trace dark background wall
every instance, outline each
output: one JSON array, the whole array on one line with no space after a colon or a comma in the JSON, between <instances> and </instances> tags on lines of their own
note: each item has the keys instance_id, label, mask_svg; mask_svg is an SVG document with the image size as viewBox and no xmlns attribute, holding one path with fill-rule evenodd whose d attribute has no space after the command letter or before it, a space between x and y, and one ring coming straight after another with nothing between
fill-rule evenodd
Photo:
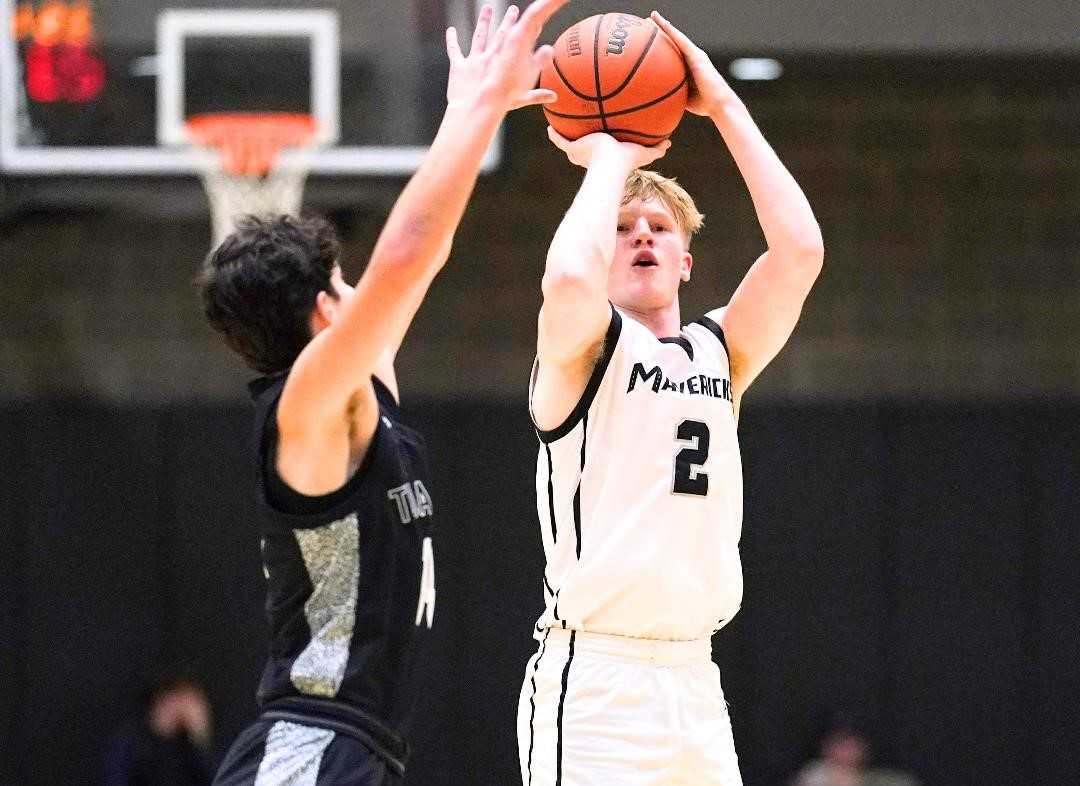
<instances>
[{"instance_id":1,"label":"dark background wall","mask_svg":"<svg viewBox=\"0 0 1080 786\"><path fill-rule=\"evenodd\" d=\"M929 786L1064 786L1080 782L1080 662L1076 633L1080 524L1075 503L1080 486L1080 402L1016 402L978 406L914 403L747 405L740 428L746 467L746 520L742 545L747 585L743 611L714 638L748 786L775 786L802 762L821 714L840 706L857 709L877 737L882 761L909 767ZM263 654L262 586L246 447L250 414L246 408L186 405L151 408L44 400L0 408L0 515L3 744L0 783L27 786L97 783L100 746L123 717L134 688L166 664L184 664L207 681L217 714L219 742L225 745L254 712L253 693ZM541 555L531 484L536 443L521 402L419 401L411 406L437 457L437 659L421 707L410 784L504 784L516 782L514 713L525 661L534 647L529 630L541 607Z\"/></svg>"},{"instance_id":2,"label":"dark background wall","mask_svg":"<svg viewBox=\"0 0 1080 786\"><path fill-rule=\"evenodd\" d=\"M1034 56L931 58L809 56L785 60L786 76L778 82L736 84L765 133L806 191L823 229L827 264L791 343L753 389L755 399L873 398L883 396L1001 399L1030 394L1080 395L1080 354L1075 351L1076 314L1080 314L1080 60ZM192 273L210 244L205 198L197 181L126 178L41 179L8 177L0 181L0 255L6 272L0 292L0 395L87 394L112 400L169 401L194 397L237 400L244 376L200 318L191 286ZM430 396L455 395L461 357L479 360L477 385L493 396L521 398L535 343L535 314L544 253L581 177L547 141L538 111L524 111L508 119L506 161L498 172L481 179L447 268L434 285L399 359L407 390ZM693 247L697 268L682 297L687 318L725 301L764 245L744 186L711 124L688 116L658 170L681 178L706 214L706 227ZM357 275L402 181L319 178L308 185L307 206L330 215L342 230L348 273Z\"/></svg>"}]
</instances>

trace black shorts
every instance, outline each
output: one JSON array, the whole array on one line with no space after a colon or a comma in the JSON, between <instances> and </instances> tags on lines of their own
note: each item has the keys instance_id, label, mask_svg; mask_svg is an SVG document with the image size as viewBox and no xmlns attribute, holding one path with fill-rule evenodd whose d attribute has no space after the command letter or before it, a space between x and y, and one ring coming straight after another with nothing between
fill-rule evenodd
<instances>
[{"instance_id":1,"label":"black shorts","mask_svg":"<svg viewBox=\"0 0 1080 786\"><path fill-rule=\"evenodd\" d=\"M284 784L310 786L391 786L402 783L403 779L387 761L354 736L340 731L300 722L260 718L242 733L230 748L213 782L215 786L280 786Z\"/></svg>"}]
</instances>

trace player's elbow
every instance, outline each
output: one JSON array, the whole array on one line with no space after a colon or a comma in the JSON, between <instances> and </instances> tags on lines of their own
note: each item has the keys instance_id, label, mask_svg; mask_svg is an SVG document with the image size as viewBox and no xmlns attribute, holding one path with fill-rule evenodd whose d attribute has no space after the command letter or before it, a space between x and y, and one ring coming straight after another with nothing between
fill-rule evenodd
<instances>
[{"instance_id":1,"label":"player's elbow","mask_svg":"<svg viewBox=\"0 0 1080 786\"><path fill-rule=\"evenodd\" d=\"M823 268L824 258L824 248L821 244L800 250L799 255L799 264L807 277L812 280L816 280Z\"/></svg>"},{"instance_id":2,"label":"player's elbow","mask_svg":"<svg viewBox=\"0 0 1080 786\"><path fill-rule=\"evenodd\" d=\"M800 234L784 252L789 266L802 277L807 277L812 280L817 278L823 268L824 258L824 243L819 229L815 223L813 229Z\"/></svg>"},{"instance_id":3,"label":"player's elbow","mask_svg":"<svg viewBox=\"0 0 1080 786\"><path fill-rule=\"evenodd\" d=\"M545 272L542 281L542 290L545 303L551 303L570 304L595 299L598 295L598 287L592 276L581 270L550 269ZM603 296L602 291L599 296Z\"/></svg>"},{"instance_id":4,"label":"player's elbow","mask_svg":"<svg viewBox=\"0 0 1080 786\"><path fill-rule=\"evenodd\" d=\"M796 252L801 261L811 267L816 267L820 272L824 259L824 243L820 227L816 221L812 221L811 226L799 235L796 247Z\"/></svg>"}]
</instances>

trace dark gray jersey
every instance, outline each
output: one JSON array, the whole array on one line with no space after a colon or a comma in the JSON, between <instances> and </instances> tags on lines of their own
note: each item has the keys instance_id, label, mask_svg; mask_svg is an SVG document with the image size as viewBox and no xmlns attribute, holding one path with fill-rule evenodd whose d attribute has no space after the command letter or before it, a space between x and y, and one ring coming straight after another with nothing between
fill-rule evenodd
<instances>
[{"instance_id":1,"label":"dark gray jersey","mask_svg":"<svg viewBox=\"0 0 1080 786\"><path fill-rule=\"evenodd\" d=\"M373 379L380 410L379 424L362 467L338 491L319 497L304 496L287 487L275 472L277 405L287 376L283 374L254 382L252 392L258 405L255 436L258 469L257 497L267 589L267 612L271 628L270 654L257 695L262 706L287 698L294 705L308 699L314 708L329 700L362 711L400 735L407 733L434 612L433 506L426 447L420 435L405 424L392 394L379 380Z\"/></svg>"}]
</instances>

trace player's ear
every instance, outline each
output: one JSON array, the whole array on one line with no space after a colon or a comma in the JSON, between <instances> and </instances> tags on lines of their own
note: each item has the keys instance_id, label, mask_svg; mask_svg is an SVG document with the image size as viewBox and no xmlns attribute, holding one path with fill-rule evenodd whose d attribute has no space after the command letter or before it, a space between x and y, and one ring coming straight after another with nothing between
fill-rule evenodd
<instances>
[{"instance_id":1,"label":"player's ear","mask_svg":"<svg viewBox=\"0 0 1080 786\"><path fill-rule=\"evenodd\" d=\"M325 290L317 293L315 305L311 318L312 335L316 334L331 324L336 316L339 303L339 299Z\"/></svg>"},{"instance_id":2,"label":"player's ear","mask_svg":"<svg viewBox=\"0 0 1080 786\"><path fill-rule=\"evenodd\" d=\"M680 260L680 277L683 282L689 282L692 268L693 266L693 258L689 251L684 251Z\"/></svg>"}]
</instances>

